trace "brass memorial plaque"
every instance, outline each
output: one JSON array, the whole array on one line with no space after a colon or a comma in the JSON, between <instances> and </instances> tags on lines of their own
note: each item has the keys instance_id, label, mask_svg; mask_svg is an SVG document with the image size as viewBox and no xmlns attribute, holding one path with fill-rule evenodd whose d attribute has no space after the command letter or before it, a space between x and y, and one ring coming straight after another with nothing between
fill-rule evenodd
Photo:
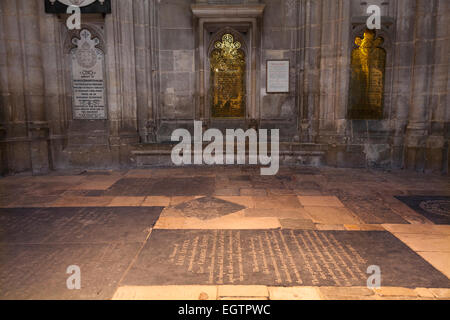
<instances>
[{"instance_id":1,"label":"brass memorial plaque","mask_svg":"<svg viewBox=\"0 0 450 320\"><path fill-rule=\"evenodd\" d=\"M383 106L384 84L386 57L386 53L384 49L380 47L384 40L380 37L376 38L374 31L366 30L363 39L356 37L355 44L359 47L352 50L351 69L350 92L350 102L348 115L350 119L379 119L383 117Z\"/></svg>"},{"instance_id":2,"label":"brass memorial plaque","mask_svg":"<svg viewBox=\"0 0 450 320\"><path fill-rule=\"evenodd\" d=\"M241 49L241 43L234 40L233 34L225 34L222 38L222 42L215 42L215 48L210 55L211 75L212 107L212 117L219 118L236 118L245 117L246 99L245 79L246 67L245 54Z\"/></svg>"}]
</instances>

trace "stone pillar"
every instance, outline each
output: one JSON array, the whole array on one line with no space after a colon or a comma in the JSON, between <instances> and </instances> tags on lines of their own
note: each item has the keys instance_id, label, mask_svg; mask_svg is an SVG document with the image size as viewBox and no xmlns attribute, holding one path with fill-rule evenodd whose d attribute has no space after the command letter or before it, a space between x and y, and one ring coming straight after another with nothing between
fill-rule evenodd
<instances>
[{"instance_id":1,"label":"stone pillar","mask_svg":"<svg viewBox=\"0 0 450 320\"><path fill-rule=\"evenodd\" d=\"M41 37L39 19L41 14L38 0L21 0L16 2L18 2L20 31L21 31L20 38L23 42L24 54L24 91L25 103L28 120L28 136L30 140L30 151L32 170L33 174L45 174L50 170L48 141L49 131L46 115L44 93L44 76L42 60L41 43Z\"/></svg>"},{"instance_id":2,"label":"stone pillar","mask_svg":"<svg viewBox=\"0 0 450 320\"><path fill-rule=\"evenodd\" d=\"M152 91L150 90L152 73L151 68L151 56L149 51L151 50L148 42L150 30L149 21L149 9L148 7L149 1L141 0L137 0L133 2L133 6L134 22L133 20L135 42L136 72L137 113L140 141L146 143L148 140L147 124L151 110L152 102Z\"/></svg>"},{"instance_id":3,"label":"stone pillar","mask_svg":"<svg viewBox=\"0 0 450 320\"><path fill-rule=\"evenodd\" d=\"M396 38L393 47L395 54L393 71L394 85L392 91L392 110L393 130L394 134L393 139L393 144L392 163L395 168L399 168L403 166L404 160L404 135L408 122L412 85L411 81L413 74L414 48L414 41L415 37L414 30L415 8L415 2L408 0L397 0L396 29Z\"/></svg>"},{"instance_id":4,"label":"stone pillar","mask_svg":"<svg viewBox=\"0 0 450 320\"><path fill-rule=\"evenodd\" d=\"M62 153L66 145L69 122L69 117L68 106L65 102L66 98L66 93L71 96L70 92L65 92L64 87L64 80L65 74L64 65L64 45L61 41L61 36L62 23L58 16L53 14L45 14L45 6L44 1L39 1L39 14L40 18L41 40L42 62L44 75L43 79L44 83L46 117L49 127L49 137L50 161L52 165L52 169L56 169L66 168L66 164L63 158Z\"/></svg>"},{"instance_id":5,"label":"stone pillar","mask_svg":"<svg viewBox=\"0 0 450 320\"><path fill-rule=\"evenodd\" d=\"M432 73L429 103L429 113L430 117L429 130L429 135L426 142L426 151L425 170L438 172L443 171L447 171L448 163L448 142L449 136L445 137L449 123L450 109L448 102L449 68L449 47L450 36L448 33L448 28L450 21L449 13L450 5L448 1L444 0L436 0L436 10L433 15L434 19L433 24L433 34L431 35L433 39L434 55L432 55L432 63L430 66L432 69Z\"/></svg>"},{"instance_id":6,"label":"stone pillar","mask_svg":"<svg viewBox=\"0 0 450 320\"><path fill-rule=\"evenodd\" d=\"M433 12L436 2L435 0L417 0L415 10L414 43L414 62L412 73L411 103L409 111L409 119L406 136L406 153L405 164L406 168L415 169L421 171L425 169L426 147L426 143L429 132L429 125L430 113L429 113L431 82L433 70L432 64L434 57L433 39L435 31Z\"/></svg>"},{"instance_id":7,"label":"stone pillar","mask_svg":"<svg viewBox=\"0 0 450 320\"><path fill-rule=\"evenodd\" d=\"M323 1L322 6L321 35L320 44L320 73L319 132L317 141L329 144L341 144L344 142L345 130L345 126L341 125L345 119L344 106L340 104L340 96L342 81L342 72L345 72L348 78L348 73L342 69L342 56L348 54L345 48L348 47L342 43L343 39L348 39L348 30L343 23L343 14L347 15L350 11L347 5L344 6L342 1ZM345 38L342 37L345 33Z\"/></svg>"},{"instance_id":8,"label":"stone pillar","mask_svg":"<svg viewBox=\"0 0 450 320\"><path fill-rule=\"evenodd\" d=\"M322 29L321 20L322 22L322 0L308 0L301 3L301 10L300 19L304 19L304 26L302 36L304 42L302 50L304 59L302 60L303 77L302 81L303 85L301 92L301 108L300 112L301 118L300 122L301 136L301 142L313 143L318 131L318 124L320 96L320 67L321 55L320 48Z\"/></svg>"},{"instance_id":9,"label":"stone pillar","mask_svg":"<svg viewBox=\"0 0 450 320\"><path fill-rule=\"evenodd\" d=\"M139 139L137 117L136 70L135 63L136 59L135 54L135 38L133 30L133 21L134 17L133 13L134 1L130 0L123 0L119 1L112 1L112 14L107 16L105 24L107 37L107 54L109 55L107 65L109 85L108 86L109 92L108 96L109 100L109 120L110 136L109 143L115 166L125 165L129 164L129 157L130 147L138 143Z\"/></svg>"},{"instance_id":10,"label":"stone pillar","mask_svg":"<svg viewBox=\"0 0 450 320\"><path fill-rule=\"evenodd\" d=\"M323 1L321 4L322 8L320 26L321 24L319 47L318 51L320 58L318 67L320 71L318 83L319 97L318 108L316 112L317 130L315 142L320 143L327 146L327 164L331 166L348 167L357 167L364 166L363 154L361 145L349 146L348 142L346 122L346 110L348 91L350 50L349 49L350 17L352 13L349 1Z\"/></svg>"},{"instance_id":11,"label":"stone pillar","mask_svg":"<svg viewBox=\"0 0 450 320\"><path fill-rule=\"evenodd\" d=\"M157 20L158 14L155 0L138 0L133 2L135 48L136 66L136 82L137 104L137 114L140 142L145 143L155 142L157 126L157 107L158 101L157 97L159 92L156 87L157 83L155 79L157 75L158 65L158 54L156 34L157 34Z\"/></svg>"},{"instance_id":12,"label":"stone pillar","mask_svg":"<svg viewBox=\"0 0 450 320\"><path fill-rule=\"evenodd\" d=\"M6 154L7 147L6 136L7 107L10 103L9 98L8 81L8 77L4 76L8 74L7 56L6 45L4 35L4 9L0 3L0 76L0 98L0 175L6 174L7 170L7 163L8 165Z\"/></svg>"},{"instance_id":13,"label":"stone pillar","mask_svg":"<svg viewBox=\"0 0 450 320\"><path fill-rule=\"evenodd\" d=\"M351 29L351 18L349 12L351 12L351 5L350 1L342 1L340 6L338 7L338 11L336 15L337 35L335 51L336 76L337 80L336 84L336 103L335 110L336 130L337 134L342 136L346 134L347 120L347 110L349 86L349 75L351 55L349 54L351 51L354 39L351 39L351 33L347 31Z\"/></svg>"},{"instance_id":14,"label":"stone pillar","mask_svg":"<svg viewBox=\"0 0 450 320\"><path fill-rule=\"evenodd\" d=\"M134 1L130 0L123 0L117 3L116 11L112 13L116 19L116 34L113 36L116 44L116 49L119 54L119 65L121 85L120 84L122 104L121 107L120 132L136 132L137 127L136 98L136 75L135 64L136 60L135 53L135 40L133 31L134 7Z\"/></svg>"},{"instance_id":15,"label":"stone pillar","mask_svg":"<svg viewBox=\"0 0 450 320\"><path fill-rule=\"evenodd\" d=\"M149 22L150 32L149 37L150 37L149 41L151 60L150 58L151 76L151 84L149 88L152 93L152 106L149 111L149 118L153 124L153 133L156 135L160 122L160 112L159 108L160 104L159 93L160 92L159 85L159 73L160 69L159 54L159 18L158 3L154 0L150 0L148 7Z\"/></svg>"},{"instance_id":16,"label":"stone pillar","mask_svg":"<svg viewBox=\"0 0 450 320\"><path fill-rule=\"evenodd\" d=\"M19 14L16 0L0 1L3 40L0 43L1 50L5 55L1 54L1 75L2 108L0 121L2 129L0 137L3 151L3 157L7 157L7 161L5 164L5 170L12 173L17 172L26 171L31 169L28 141L27 120L24 97L23 80L24 82L22 48L21 43L17 40L20 36L19 31Z\"/></svg>"},{"instance_id":17,"label":"stone pillar","mask_svg":"<svg viewBox=\"0 0 450 320\"><path fill-rule=\"evenodd\" d=\"M39 18L41 14L38 0L21 0L15 1L10 0L1 2L2 26L4 34L2 43L5 53L3 60L3 74L8 77L8 81L2 81L2 94L8 98L3 100L4 105L3 124L3 143L8 151L8 171L16 172L32 170L33 174L43 174L49 171L48 125L46 117L44 95L44 86L42 56L40 43L41 39Z\"/></svg>"}]
</instances>

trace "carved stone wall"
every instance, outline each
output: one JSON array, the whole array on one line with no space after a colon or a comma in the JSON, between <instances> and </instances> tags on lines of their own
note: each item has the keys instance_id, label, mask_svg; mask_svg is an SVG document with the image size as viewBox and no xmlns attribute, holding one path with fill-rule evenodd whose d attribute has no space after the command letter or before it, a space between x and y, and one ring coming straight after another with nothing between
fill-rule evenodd
<instances>
[{"instance_id":1,"label":"carved stone wall","mask_svg":"<svg viewBox=\"0 0 450 320\"><path fill-rule=\"evenodd\" d=\"M173 130L179 128L192 128L193 119L210 121L205 112L205 91L202 85L207 65L205 61L205 39L212 38L219 29L229 27L241 33L250 53L247 57L249 106L248 122L261 128L280 128L282 140L292 149L324 153L321 163L332 166L403 168L421 171L448 171L450 105L448 95L449 91L449 1L442 0L259 0L112 0L111 15L83 14L82 23L101 40L104 52L107 111L107 120L74 120L72 114L72 98L68 44L72 36L65 26L65 15L45 14L44 0L1 0L0 8L0 173L13 173L29 171L39 175L54 169L81 168L117 168L135 166L131 152L145 146L158 147L157 142L167 142ZM383 116L379 119L349 119L350 62L355 38L362 35L367 17L366 9L369 2L382 8L382 29L376 32L384 38L383 48L386 54ZM290 92L286 94L267 94L266 89L266 61L270 59L288 59L290 63ZM192 5L214 8L204 12L218 24L205 20L207 28L199 29L199 17L193 13ZM242 6L234 12L235 19L214 14L215 6ZM221 127L248 127L248 123L229 122L207 124ZM251 16L254 7L265 6L261 16ZM301 163L300 159L293 159L293 163Z\"/></svg>"}]
</instances>

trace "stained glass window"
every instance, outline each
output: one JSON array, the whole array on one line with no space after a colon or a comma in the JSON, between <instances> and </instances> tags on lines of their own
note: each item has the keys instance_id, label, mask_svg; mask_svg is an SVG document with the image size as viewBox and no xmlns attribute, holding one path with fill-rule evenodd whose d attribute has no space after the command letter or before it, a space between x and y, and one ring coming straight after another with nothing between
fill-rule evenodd
<instances>
[{"instance_id":1,"label":"stained glass window","mask_svg":"<svg viewBox=\"0 0 450 320\"><path fill-rule=\"evenodd\" d=\"M222 41L217 41L214 45L214 49L211 54L210 58L211 74L212 108L212 117L219 118L236 118L245 117L246 98L245 81L246 65L245 54L241 47L241 43L235 40L232 34L228 33L223 35Z\"/></svg>"},{"instance_id":2,"label":"stained glass window","mask_svg":"<svg viewBox=\"0 0 450 320\"><path fill-rule=\"evenodd\" d=\"M374 31L366 30L363 38L356 37L355 42L357 47L352 51L351 66L350 95L348 117L351 119L381 119L383 116L383 107L384 85L386 57L386 52L381 46L383 43L383 38L377 37Z\"/></svg>"}]
</instances>

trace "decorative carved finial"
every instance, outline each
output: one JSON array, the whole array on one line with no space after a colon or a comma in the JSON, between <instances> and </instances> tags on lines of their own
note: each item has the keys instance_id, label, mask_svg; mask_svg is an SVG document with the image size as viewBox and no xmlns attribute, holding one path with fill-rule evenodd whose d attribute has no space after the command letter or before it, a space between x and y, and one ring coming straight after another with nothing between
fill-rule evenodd
<instances>
[{"instance_id":1,"label":"decorative carved finial","mask_svg":"<svg viewBox=\"0 0 450 320\"><path fill-rule=\"evenodd\" d=\"M217 49L221 49L224 56L228 57L229 58L236 56L238 53L238 49L242 48L241 47L241 43L237 41L235 42L232 34L226 33L228 34L223 35L222 40L222 42L219 41L215 43L215 48Z\"/></svg>"}]
</instances>

